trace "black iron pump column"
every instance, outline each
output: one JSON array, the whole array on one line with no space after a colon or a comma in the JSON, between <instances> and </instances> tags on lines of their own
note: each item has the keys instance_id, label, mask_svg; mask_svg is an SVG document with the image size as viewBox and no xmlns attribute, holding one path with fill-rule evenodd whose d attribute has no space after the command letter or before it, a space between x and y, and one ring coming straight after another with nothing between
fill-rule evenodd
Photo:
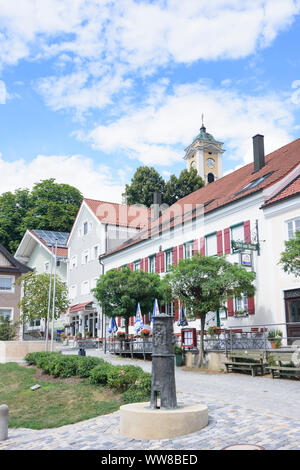
<instances>
[{"instance_id":1,"label":"black iron pump column","mask_svg":"<svg viewBox=\"0 0 300 470\"><path fill-rule=\"evenodd\" d=\"M150 408L159 408L158 402L158 398L160 395L160 409L170 409L177 408L175 377L174 350L174 342L175 342L173 330L173 317L168 315L161 314L153 316L152 353L152 378L151 399Z\"/></svg>"}]
</instances>

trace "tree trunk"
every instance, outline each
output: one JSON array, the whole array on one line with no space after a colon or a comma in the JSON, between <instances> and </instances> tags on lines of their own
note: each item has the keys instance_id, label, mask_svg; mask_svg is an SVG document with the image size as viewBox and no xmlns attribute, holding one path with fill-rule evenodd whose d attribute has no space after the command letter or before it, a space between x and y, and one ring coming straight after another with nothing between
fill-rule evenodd
<instances>
[{"instance_id":1,"label":"tree trunk","mask_svg":"<svg viewBox=\"0 0 300 470\"><path fill-rule=\"evenodd\" d=\"M127 338L128 338L129 330L129 318L127 317L125 317L125 333Z\"/></svg>"},{"instance_id":2,"label":"tree trunk","mask_svg":"<svg viewBox=\"0 0 300 470\"><path fill-rule=\"evenodd\" d=\"M200 345L199 356L198 363L198 367L203 367L204 363L204 338L205 320L205 316L201 316L200 320L201 326Z\"/></svg>"}]
</instances>

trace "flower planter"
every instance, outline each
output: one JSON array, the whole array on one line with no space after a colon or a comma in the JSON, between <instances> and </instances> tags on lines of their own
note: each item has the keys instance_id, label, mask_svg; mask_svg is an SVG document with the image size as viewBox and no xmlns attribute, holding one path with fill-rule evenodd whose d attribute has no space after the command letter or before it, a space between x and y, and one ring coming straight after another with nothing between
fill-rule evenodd
<instances>
[{"instance_id":1,"label":"flower planter","mask_svg":"<svg viewBox=\"0 0 300 470\"><path fill-rule=\"evenodd\" d=\"M176 354L175 357L175 363L177 367L178 367L182 366L183 362L183 358L182 354Z\"/></svg>"}]
</instances>

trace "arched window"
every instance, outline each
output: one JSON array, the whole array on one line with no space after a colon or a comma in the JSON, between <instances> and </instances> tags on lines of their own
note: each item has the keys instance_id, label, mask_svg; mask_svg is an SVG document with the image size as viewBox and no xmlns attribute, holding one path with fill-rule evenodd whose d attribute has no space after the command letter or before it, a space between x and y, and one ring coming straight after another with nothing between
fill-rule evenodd
<instances>
[{"instance_id":1,"label":"arched window","mask_svg":"<svg viewBox=\"0 0 300 470\"><path fill-rule=\"evenodd\" d=\"M212 173L208 173L207 178L207 182L210 183L214 182L215 178L214 174Z\"/></svg>"}]
</instances>

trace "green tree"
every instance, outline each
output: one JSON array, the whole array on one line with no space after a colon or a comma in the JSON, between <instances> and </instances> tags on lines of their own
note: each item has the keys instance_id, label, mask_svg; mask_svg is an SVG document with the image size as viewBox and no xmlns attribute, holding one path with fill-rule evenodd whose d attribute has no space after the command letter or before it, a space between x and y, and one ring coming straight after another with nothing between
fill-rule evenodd
<instances>
[{"instance_id":1,"label":"green tree","mask_svg":"<svg viewBox=\"0 0 300 470\"><path fill-rule=\"evenodd\" d=\"M122 195L128 205L142 204L149 208L150 208L153 203L153 195L154 191L159 191L162 195L165 190L165 181L153 167L141 166L135 172L130 185L126 184L125 191Z\"/></svg>"},{"instance_id":2,"label":"green tree","mask_svg":"<svg viewBox=\"0 0 300 470\"><path fill-rule=\"evenodd\" d=\"M24 233L23 220L29 209L30 205L29 197L31 192L27 189L17 189L14 193L10 192L3 193L0 197L0 243L11 252L15 252Z\"/></svg>"},{"instance_id":3,"label":"green tree","mask_svg":"<svg viewBox=\"0 0 300 470\"><path fill-rule=\"evenodd\" d=\"M231 263L226 260L224 256L218 257L209 256L205 257L198 253L193 258L189 259L180 260L177 266L172 266L171 271L164 279L163 283L166 283L170 290L173 299L177 298L186 305L188 316L195 318L200 318L201 326L201 339L199 361L199 365L202 366L204 357L204 337L205 321L207 313L216 311L223 308L228 298L239 297L243 294L252 297L255 291L253 284L255 277L255 273L251 271L247 271L243 266Z\"/></svg>"},{"instance_id":4,"label":"green tree","mask_svg":"<svg viewBox=\"0 0 300 470\"><path fill-rule=\"evenodd\" d=\"M70 231L79 208L82 201L82 193L71 185L55 183L55 179L51 178L35 184L31 192L29 200L30 208L23 220L24 229L39 229L66 232Z\"/></svg>"},{"instance_id":5,"label":"green tree","mask_svg":"<svg viewBox=\"0 0 300 470\"><path fill-rule=\"evenodd\" d=\"M50 282L50 274L45 273L39 274L35 272L29 272L19 278L16 282L16 284L23 284L23 296L19 306L22 312L21 317L22 321L26 322L38 319L45 321L45 326L47 326L48 303ZM54 319L59 318L60 314L66 311L69 305L68 296L68 290L66 285L57 274L56 277L55 302ZM52 280L50 315L52 319L52 303L54 287L53 278Z\"/></svg>"},{"instance_id":6,"label":"green tree","mask_svg":"<svg viewBox=\"0 0 300 470\"><path fill-rule=\"evenodd\" d=\"M186 169L181 172L178 178L174 175L171 176L168 182L165 182L161 175L152 167L142 166L137 169L131 181L130 185L126 184L123 196L127 204L131 205L138 204L142 204L150 208L153 203L153 195L154 191L160 191L162 198L162 204L167 204L170 206L180 199L204 186L204 181L198 174L196 169L192 168L189 170Z\"/></svg>"},{"instance_id":7,"label":"green tree","mask_svg":"<svg viewBox=\"0 0 300 470\"><path fill-rule=\"evenodd\" d=\"M17 189L14 193L10 192L3 193L0 197L0 243L11 252L15 252L23 236L27 229L39 229L68 232L71 230L76 215L82 201L82 194L75 188L66 184L57 184L53 178L36 183L31 192L27 189Z\"/></svg>"},{"instance_id":8,"label":"green tree","mask_svg":"<svg viewBox=\"0 0 300 470\"><path fill-rule=\"evenodd\" d=\"M295 237L285 242L285 251L281 253L281 257L279 263L283 265L283 270L289 274L293 274L297 277L300 276L300 231L296 231Z\"/></svg>"},{"instance_id":9,"label":"green tree","mask_svg":"<svg viewBox=\"0 0 300 470\"><path fill-rule=\"evenodd\" d=\"M189 170L185 169L180 174L178 178L174 175L171 176L165 187L165 191L163 197L163 202L170 206L176 202L180 199L197 190L204 186L204 182L202 178L198 174L197 170L193 168Z\"/></svg>"},{"instance_id":10,"label":"green tree","mask_svg":"<svg viewBox=\"0 0 300 470\"><path fill-rule=\"evenodd\" d=\"M136 314L137 304L140 303L141 311L147 313L152 311L155 298L161 299L162 295L161 284L160 278L158 274L147 273L141 270L133 271L128 267L124 267L120 270L113 269L109 271L104 275L99 278L96 287L93 291L96 298L102 307L104 314L110 317L123 317L125 320L125 330L128 335L129 319Z\"/></svg>"}]
</instances>

